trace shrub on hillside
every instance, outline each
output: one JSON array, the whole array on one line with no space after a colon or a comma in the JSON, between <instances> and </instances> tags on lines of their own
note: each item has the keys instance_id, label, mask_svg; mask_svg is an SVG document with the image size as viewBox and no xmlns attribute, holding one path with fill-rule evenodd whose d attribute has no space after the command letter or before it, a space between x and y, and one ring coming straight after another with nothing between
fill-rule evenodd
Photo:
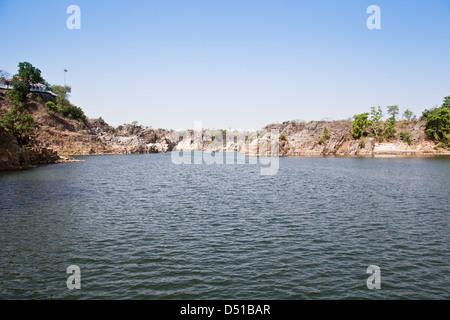
<instances>
[{"instance_id":1,"label":"shrub on hillside","mask_svg":"<svg viewBox=\"0 0 450 320\"><path fill-rule=\"evenodd\" d=\"M329 130L325 124L323 131L323 134L319 141L319 143L320 145L324 144L330 139Z\"/></svg>"},{"instance_id":2,"label":"shrub on hillside","mask_svg":"<svg viewBox=\"0 0 450 320\"><path fill-rule=\"evenodd\" d=\"M365 148L365 140L363 136L360 141L360 145L359 143L360 148Z\"/></svg>"},{"instance_id":3,"label":"shrub on hillside","mask_svg":"<svg viewBox=\"0 0 450 320\"><path fill-rule=\"evenodd\" d=\"M402 139L404 141L408 143L408 145L411 145L413 140L411 137L411 133L408 131L402 131L401 133L400 131L400 136Z\"/></svg>"},{"instance_id":4,"label":"shrub on hillside","mask_svg":"<svg viewBox=\"0 0 450 320\"><path fill-rule=\"evenodd\" d=\"M57 105L52 101L48 101L46 104L46 108L49 110L54 111L58 111Z\"/></svg>"},{"instance_id":5,"label":"shrub on hillside","mask_svg":"<svg viewBox=\"0 0 450 320\"><path fill-rule=\"evenodd\" d=\"M62 107L61 110L64 115L70 119L72 119L84 122L88 119L87 118L84 113L82 109L76 106L70 104Z\"/></svg>"}]
</instances>

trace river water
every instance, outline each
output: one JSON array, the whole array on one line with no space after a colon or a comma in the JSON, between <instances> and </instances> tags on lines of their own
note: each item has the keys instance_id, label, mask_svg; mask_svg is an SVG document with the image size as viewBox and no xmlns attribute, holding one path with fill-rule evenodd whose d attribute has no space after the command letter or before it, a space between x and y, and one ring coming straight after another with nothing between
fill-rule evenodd
<instances>
[{"instance_id":1,"label":"river water","mask_svg":"<svg viewBox=\"0 0 450 320\"><path fill-rule=\"evenodd\" d=\"M51 165L26 171L0 173L0 299L449 299L449 214L450 158L280 158L278 174L261 176L259 165L201 165L173 164L169 154L79 157L86 162ZM379 266L381 289L368 290L366 269L371 265ZM81 289L68 290L67 283L69 265L79 266Z\"/></svg>"}]
</instances>

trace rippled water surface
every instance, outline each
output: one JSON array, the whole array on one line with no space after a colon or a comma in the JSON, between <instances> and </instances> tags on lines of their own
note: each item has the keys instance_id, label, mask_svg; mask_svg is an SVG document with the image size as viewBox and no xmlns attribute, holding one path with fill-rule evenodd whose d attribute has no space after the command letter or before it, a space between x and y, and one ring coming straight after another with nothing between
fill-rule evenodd
<instances>
[{"instance_id":1,"label":"rippled water surface","mask_svg":"<svg viewBox=\"0 0 450 320\"><path fill-rule=\"evenodd\" d=\"M85 162L53 165L27 171L0 173L0 299L345 299L349 298L392 299L449 299L449 214L450 158L396 159L324 158L281 158L279 173L273 176L261 176L257 165L173 165L169 154L84 157ZM66 285L68 265L78 265L81 270L81 290L69 290ZM366 285L368 265L381 267L381 290L369 290Z\"/></svg>"}]
</instances>

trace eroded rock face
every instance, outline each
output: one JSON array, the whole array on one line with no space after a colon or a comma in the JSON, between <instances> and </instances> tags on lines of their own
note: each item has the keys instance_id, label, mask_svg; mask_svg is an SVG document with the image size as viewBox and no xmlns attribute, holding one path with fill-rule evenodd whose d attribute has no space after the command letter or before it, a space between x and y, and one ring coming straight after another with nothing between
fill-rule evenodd
<instances>
[{"instance_id":1,"label":"eroded rock face","mask_svg":"<svg viewBox=\"0 0 450 320\"><path fill-rule=\"evenodd\" d=\"M16 138L12 135L7 133L4 128L0 127L0 171L6 170L25 169L34 166L55 163L61 160L57 152L53 150L36 146L20 146Z\"/></svg>"},{"instance_id":2,"label":"eroded rock face","mask_svg":"<svg viewBox=\"0 0 450 320\"><path fill-rule=\"evenodd\" d=\"M67 117L62 114L47 109L45 103L52 99L49 95L29 94L24 107L33 117L37 125L36 129L27 150L22 150L22 157L26 157L26 154L33 154L29 161L40 163L51 163L55 157L54 152L60 155L68 156L79 155L122 154L154 153L171 151L175 144L171 140L169 130L145 128L135 124L129 124L115 128L109 125L102 119L90 119L84 123ZM3 141L5 146L2 155L5 163L10 163L14 168L18 165L16 160L17 156L11 154L18 154L17 143ZM0 88L0 116L12 106L4 90ZM3 139L9 139L7 135L3 135Z\"/></svg>"},{"instance_id":3,"label":"eroded rock face","mask_svg":"<svg viewBox=\"0 0 450 320\"><path fill-rule=\"evenodd\" d=\"M20 155L22 150L19 146L15 137L9 134L0 126L0 170L16 169L20 169L21 167Z\"/></svg>"},{"instance_id":4,"label":"eroded rock face","mask_svg":"<svg viewBox=\"0 0 450 320\"><path fill-rule=\"evenodd\" d=\"M170 151L173 147L173 143L165 134L151 133L152 138L144 139L140 136L133 135L129 136L122 136L111 133L100 132L96 134L80 134L80 132L60 131L54 130L51 128L45 132L40 132L35 139L44 145L50 146L59 153L65 155L89 155L112 154L130 154L157 153Z\"/></svg>"},{"instance_id":5,"label":"eroded rock face","mask_svg":"<svg viewBox=\"0 0 450 320\"><path fill-rule=\"evenodd\" d=\"M277 130L280 136L279 143L279 156L375 156L398 155L417 155L450 154L447 150L437 150L435 143L427 138L425 134L425 123L422 121L405 124L401 122L397 122L397 133L408 131L413 139L410 145L397 136L388 142L379 143L374 137L364 136L360 139L354 140L351 133L352 121L348 120L340 121L324 121L305 123L286 122L266 126L262 132L254 133L244 132L232 133L237 136L244 135L244 139L232 139L229 134L221 139L210 139L212 130L202 130L203 141L199 139L192 130L177 144L174 150L203 150L209 152L229 152L238 151L250 155L263 155L260 150L271 150L271 130ZM323 140L325 125L328 130L328 138Z\"/></svg>"},{"instance_id":6,"label":"eroded rock face","mask_svg":"<svg viewBox=\"0 0 450 320\"><path fill-rule=\"evenodd\" d=\"M397 132L408 131L413 140L410 146L398 137L389 142L379 143L372 137L365 136L363 141L353 139L351 132L352 120L311 122L291 121L269 125L257 132L227 132L217 129L206 129L200 134L191 130L182 133L159 129L145 128L135 124L129 124L114 128L101 119L90 119L85 123L64 117L61 113L48 111L44 103L51 98L43 96L40 101L30 94L24 107L29 111L37 124L33 138L27 146L20 146L15 138L0 128L0 170L22 168L32 165L58 162L75 155L126 154L159 153L175 150L203 150L209 152L239 152L250 155L261 155L261 151L266 152L271 150L271 132L276 129L280 135L278 155L283 156L353 156L449 154L448 150L437 150L436 144L425 136L425 123L421 121L404 124L398 121ZM12 106L4 92L0 88L0 116ZM323 139L325 125L328 129L329 135L328 139Z\"/></svg>"}]
</instances>

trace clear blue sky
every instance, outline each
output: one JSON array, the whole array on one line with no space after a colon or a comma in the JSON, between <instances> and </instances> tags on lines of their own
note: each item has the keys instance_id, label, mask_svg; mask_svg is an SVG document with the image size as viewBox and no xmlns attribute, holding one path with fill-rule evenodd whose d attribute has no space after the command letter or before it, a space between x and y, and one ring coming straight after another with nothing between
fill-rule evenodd
<instances>
[{"instance_id":1,"label":"clear blue sky","mask_svg":"<svg viewBox=\"0 0 450 320\"><path fill-rule=\"evenodd\" d=\"M64 80L63 68L68 68L67 83L72 86L71 102L83 108L88 117L103 117L109 124L116 125L136 120L145 125L174 129L192 127L195 120L202 120L205 127L259 128L271 122L297 119L320 120L324 118L345 119L369 110L371 106L399 104L401 111L408 107L418 114L425 108L441 104L443 97L450 94L450 0L410 1L402 0L340 0L305 1L297 0L204 0L91 1L70 0L40 1L0 0L0 27L2 34L0 57L0 68L15 74L18 62L27 61L40 68L45 79L52 84L62 84ZM70 30L66 28L67 6L75 4L81 8L81 30ZM381 30L368 30L366 8L373 3L381 8Z\"/></svg>"}]
</instances>

